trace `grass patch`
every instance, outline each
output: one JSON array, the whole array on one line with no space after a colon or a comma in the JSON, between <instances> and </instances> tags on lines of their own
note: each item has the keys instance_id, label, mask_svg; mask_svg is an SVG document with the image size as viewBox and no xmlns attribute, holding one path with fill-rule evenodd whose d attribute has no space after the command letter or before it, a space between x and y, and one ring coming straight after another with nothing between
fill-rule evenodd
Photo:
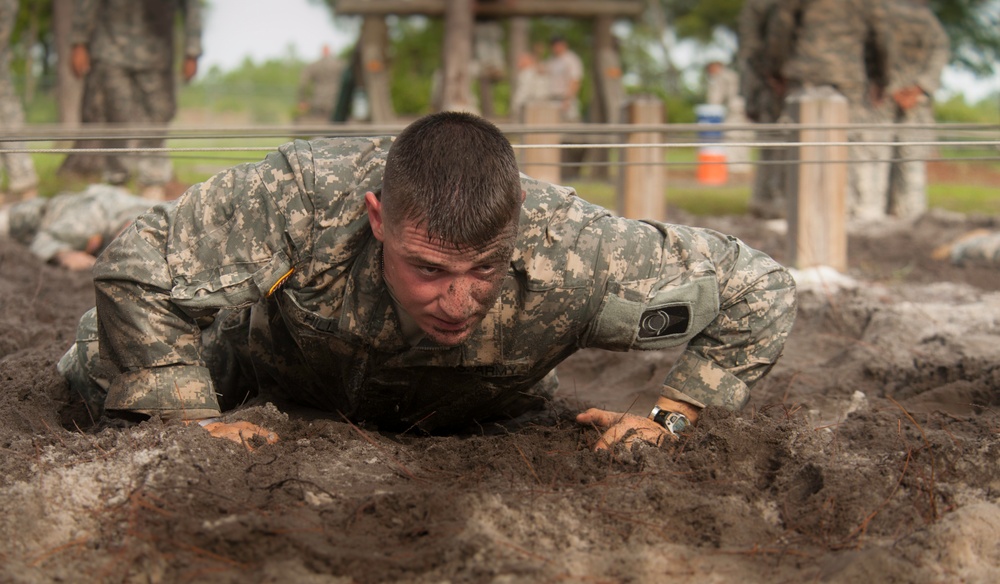
<instances>
[{"instance_id":1,"label":"grass patch","mask_svg":"<svg viewBox=\"0 0 1000 584\"><path fill-rule=\"evenodd\" d=\"M1000 215L1000 189L996 186L951 184L942 183L928 185L928 203L930 207L944 209L964 213L974 213L990 215Z\"/></svg>"},{"instance_id":2,"label":"grass patch","mask_svg":"<svg viewBox=\"0 0 1000 584\"><path fill-rule=\"evenodd\" d=\"M672 208L678 208L694 215L702 216L743 214L747 212L750 195L750 185L739 185L715 187L681 186L668 186L665 195L668 206ZM576 189L578 195L589 202L614 210L617 208L616 187L609 183L590 181L569 181L568 185Z\"/></svg>"}]
</instances>

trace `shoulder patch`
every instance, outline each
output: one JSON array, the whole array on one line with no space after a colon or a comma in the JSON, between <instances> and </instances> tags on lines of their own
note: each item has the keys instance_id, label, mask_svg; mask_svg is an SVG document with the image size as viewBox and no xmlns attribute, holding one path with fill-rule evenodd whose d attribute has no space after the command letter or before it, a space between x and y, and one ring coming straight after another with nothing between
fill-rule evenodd
<instances>
[{"instance_id":1,"label":"shoulder patch","mask_svg":"<svg viewBox=\"0 0 1000 584\"><path fill-rule=\"evenodd\" d=\"M677 304L648 309L641 314L638 339L648 339L683 334L687 332L691 323L691 313L689 304Z\"/></svg>"}]
</instances>

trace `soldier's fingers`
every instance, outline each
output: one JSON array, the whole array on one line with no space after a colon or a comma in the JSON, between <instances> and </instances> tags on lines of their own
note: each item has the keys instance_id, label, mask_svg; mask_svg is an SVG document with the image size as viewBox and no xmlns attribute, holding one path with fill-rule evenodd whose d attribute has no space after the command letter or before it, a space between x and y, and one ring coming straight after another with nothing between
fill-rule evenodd
<instances>
[{"instance_id":1,"label":"soldier's fingers","mask_svg":"<svg viewBox=\"0 0 1000 584\"><path fill-rule=\"evenodd\" d=\"M638 440L660 447L671 436L664 428L621 423L614 425L603 434L594 447L595 451L606 450L621 442L629 448Z\"/></svg>"},{"instance_id":2,"label":"soldier's fingers","mask_svg":"<svg viewBox=\"0 0 1000 584\"><path fill-rule=\"evenodd\" d=\"M611 426L621 419L622 415L621 413L607 411L595 408L591 408L577 415L576 422L583 424L592 424L602 428L607 428Z\"/></svg>"},{"instance_id":3,"label":"soldier's fingers","mask_svg":"<svg viewBox=\"0 0 1000 584\"><path fill-rule=\"evenodd\" d=\"M250 440L257 438L264 440L267 444L272 444L278 441L278 435L272 431L257 425L248 422L240 421L231 423L217 422L205 425L205 429L213 436L219 438L224 438L234 442L243 444Z\"/></svg>"}]
</instances>

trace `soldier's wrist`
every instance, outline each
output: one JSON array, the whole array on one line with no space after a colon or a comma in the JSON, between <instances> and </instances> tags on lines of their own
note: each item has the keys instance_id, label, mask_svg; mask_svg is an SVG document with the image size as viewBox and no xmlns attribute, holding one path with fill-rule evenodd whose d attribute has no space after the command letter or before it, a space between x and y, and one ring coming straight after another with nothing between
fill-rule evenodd
<instances>
[{"instance_id":1,"label":"soldier's wrist","mask_svg":"<svg viewBox=\"0 0 1000 584\"><path fill-rule=\"evenodd\" d=\"M701 409L691 404L675 400L661 396L654 405L661 410L672 412L676 412L683 415L693 424L699 417Z\"/></svg>"}]
</instances>

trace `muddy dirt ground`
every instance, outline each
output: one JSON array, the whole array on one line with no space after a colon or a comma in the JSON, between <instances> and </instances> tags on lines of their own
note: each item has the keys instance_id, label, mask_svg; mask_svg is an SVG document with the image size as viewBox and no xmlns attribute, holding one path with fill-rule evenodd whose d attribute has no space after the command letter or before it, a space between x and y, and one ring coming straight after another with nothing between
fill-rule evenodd
<instances>
[{"instance_id":1,"label":"muddy dirt ground","mask_svg":"<svg viewBox=\"0 0 1000 584\"><path fill-rule=\"evenodd\" d=\"M154 421L90 428L54 367L72 337L77 318L94 300L88 277L39 264L19 245L0 243L0 582L672 582L985 582L1000 582L1000 292L1000 270L983 267L955 267L929 258L933 247L973 227L995 227L995 219L934 213L914 223L859 227L850 234L850 281L802 279L798 320L780 364L755 388L748 408L737 414L712 409L678 442L659 449L643 446L611 456L590 451L598 433L566 418L509 432L440 437L383 434L258 403L226 417L267 424L281 435L279 443L248 449L210 436L201 428ZM677 352L627 354L584 351L560 366L561 396L571 411L591 404L645 414ZM674 211L670 220L704 225L737 235L781 260L787 258L785 236L748 217L691 218Z\"/></svg>"}]
</instances>

